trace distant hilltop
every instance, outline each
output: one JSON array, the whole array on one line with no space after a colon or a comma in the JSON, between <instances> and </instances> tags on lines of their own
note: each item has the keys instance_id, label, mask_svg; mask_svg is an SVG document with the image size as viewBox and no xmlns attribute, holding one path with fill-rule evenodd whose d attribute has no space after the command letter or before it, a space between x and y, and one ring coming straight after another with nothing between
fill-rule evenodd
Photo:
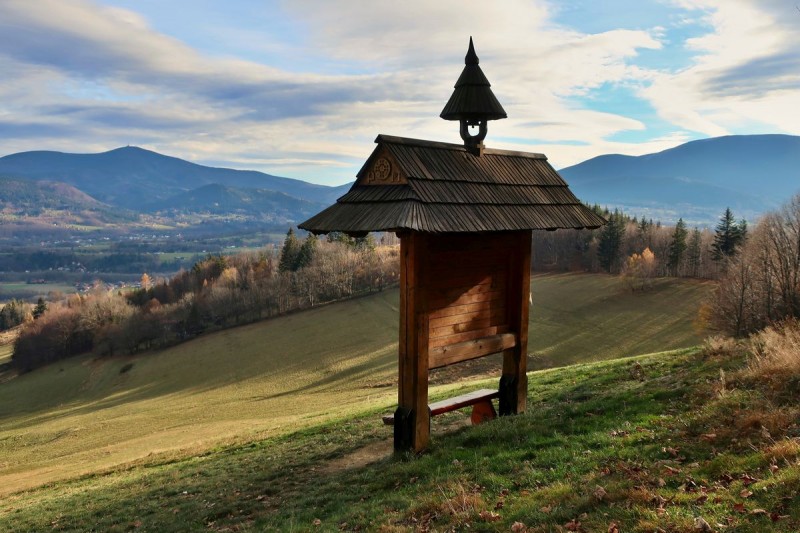
<instances>
[{"instance_id":1,"label":"distant hilltop","mask_svg":"<svg viewBox=\"0 0 800 533\"><path fill-rule=\"evenodd\" d=\"M661 152L639 156L603 155L560 170L577 196L585 201L611 207L621 207L628 213L674 223L680 216L691 225L714 225L726 207L731 207L738 217L754 218L785 203L792 196L800 192L800 136L775 135L743 135L719 137L689 142Z\"/></svg>"},{"instance_id":2,"label":"distant hilltop","mask_svg":"<svg viewBox=\"0 0 800 533\"><path fill-rule=\"evenodd\" d=\"M7 207L18 201L21 191L33 191L42 202L57 191L70 191L58 199L61 205L75 201L79 209L87 210L95 200L103 209L118 208L132 213L173 212L237 213L290 223L299 221L332 203L349 189L350 184L330 187L254 171L208 167L140 148L128 146L97 154L74 154L49 151L22 152L0 158L0 179L15 180L14 193L0 191L0 201ZM727 136L694 141L657 153L639 156L611 155L599 156L559 171L583 202L624 209L627 213L673 223L681 216L689 225L713 226L724 209L731 206L737 216L752 219L780 205L800 191L800 136L776 135ZM19 180L52 182L48 185L24 186ZM26 193L29 201L33 193Z\"/></svg>"},{"instance_id":3,"label":"distant hilltop","mask_svg":"<svg viewBox=\"0 0 800 533\"><path fill-rule=\"evenodd\" d=\"M129 146L95 154L74 154L50 151L34 151L17 153L0 158L0 176L67 183L97 200L106 204L139 211L149 203L165 201L174 196L212 184L217 184L228 188L257 189L282 193L304 201L323 204L331 203L347 189L339 187L330 187L258 172L204 166L136 147Z\"/></svg>"}]
</instances>

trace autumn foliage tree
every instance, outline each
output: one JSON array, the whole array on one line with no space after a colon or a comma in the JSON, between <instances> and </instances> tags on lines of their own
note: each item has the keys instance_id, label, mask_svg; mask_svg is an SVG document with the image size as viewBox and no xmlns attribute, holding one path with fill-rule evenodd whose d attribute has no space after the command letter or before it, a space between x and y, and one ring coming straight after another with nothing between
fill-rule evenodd
<instances>
[{"instance_id":1,"label":"autumn foliage tree","mask_svg":"<svg viewBox=\"0 0 800 533\"><path fill-rule=\"evenodd\" d=\"M205 332L251 322L362 293L381 290L399 280L399 251L396 245L376 247L374 239L322 242L311 234L301 242L291 230L281 250L267 250L230 256L211 255L195 264L191 270L180 272L168 280L162 280L125 292L110 290L99 285L89 292L54 303L36 320L31 320L23 326L15 346L12 361L21 369L28 370L65 357L87 352L110 356L121 353L133 353L177 343Z\"/></svg>"},{"instance_id":2,"label":"autumn foliage tree","mask_svg":"<svg viewBox=\"0 0 800 533\"><path fill-rule=\"evenodd\" d=\"M644 290L652 286L652 281L656 274L657 264L655 256L649 248L645 248L641 254L635 253L628 257L623 267L623 277L631 290Z\"/></svg>"}]
</instances>

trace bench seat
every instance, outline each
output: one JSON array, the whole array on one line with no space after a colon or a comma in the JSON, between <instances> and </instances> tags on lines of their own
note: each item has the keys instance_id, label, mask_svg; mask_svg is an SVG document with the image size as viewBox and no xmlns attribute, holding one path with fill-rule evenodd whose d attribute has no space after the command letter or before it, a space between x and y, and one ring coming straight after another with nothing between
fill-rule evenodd
<instances>
[{"instance_id":1,"label":"bench seat","mask_svg":"<svg viewBox=\"0 0 800 533\"><path fill-rule=\"evenodd\" d=\"M430 415L433 416L460 409L464 407L472 406L471 422L475 425L496 418L497 415L491 399L499 397L499 391L490 389L481 389L429 404ZM394 425L394 415L388 415L383 417L384 424L389 425Z\"/></svg>"}]
</instances>

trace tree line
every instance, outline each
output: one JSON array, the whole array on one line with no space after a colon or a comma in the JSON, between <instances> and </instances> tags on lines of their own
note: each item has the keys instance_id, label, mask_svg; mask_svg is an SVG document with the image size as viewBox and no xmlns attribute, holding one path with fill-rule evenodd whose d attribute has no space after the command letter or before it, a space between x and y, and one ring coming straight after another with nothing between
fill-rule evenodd
<instances>
[{"instance_id":1,"label":"tree line","mask_svg":"<svg viewBox=\"0 0 800 533\"><path fill-rule=\"evenodd\" d=\"M633 271L644 269L650 277L668 276L716 279L724 270L724 259L730 257L746 238L748 225L745 220L736 221L730 208L725 210L715 230L694 228L689 229L683 220L679 219L675 226L667 226L651 219L632 217L620 211L594 206L593 210L607 219L607 225L595 230L561 230L550 232L533 232L532 266L535 271L565 271L604 272L629 275Z\"/></svg>"},{"instance_id":2,"label":"tree line","mask_svg":"<svg viewBox=\"0 0 800 533\"><path fill-rule=\"evenodd\" d=\"M399 280L399 253L394 236L384 235L380 246L371 235L356 239L335 232L323 240L310 234L301 240L291 228L280 249L232 256L212 255L167 280L152 281L145 273L139 290L109 291L99 286L86 294L74 295L39 309L34 320L19 314L14 302L7 314L23 325L14 349L13 362L21 369L28 370L65 357L91 351L103 356L168 346L209 331L251 322L394 285ZM673 227L594 206L595 211L607 218L608 225L593 231L560 230L555 232L533 232L533 271L603 271L624 276L631 289L646 289L654 277L669 276L721 279L715 303L706 310L707 322L739 336L785 316L797 316L800 269L800 201L796 198L785 209L763 217L750 238L746 221L737 221L729 208L724 212L715 230L688 229L682 219ZM788 252L793 259L787 260L781 253Z\"/></svg>"},{"instance_id":3,"label":"tree line","mask_svg":"<svg viewBox=\"0 0 800 533\"><path fill-rule=\"evenodd\" d=\"M800 318L800 195L796 195L778 210L768 213L759 220L754 230L733 245L734 252L724 258L724 270L711 303L705 310L707 321L718 330L734 336L744 336L789 319ZM714 242L721 254L731 244L726 241ZM735 230L733 236L737 238Z\"/></svg>"},{"instance_id":4,"label":"tree line","mask_svg":"<svg viewBox=\"0 0 800 533\"><path fill-rule=\"evenodd\" d=\"M372 238L356 239L334 234L323 240L309 234L302 242L291 228L281 249L228 256L215 255L198 262L189 270L180 272L171 278L153 281L143 275L142 288L125 291L108 290L99 284L88 293L71 295L59 302L52 302L38 318L25 321L15 343L12 361L19 369L26 371L63 358L89 352L101 355L128 354L178 343L206 332L247 323L363 293L378 291L397 283L399 276L399 250L394 246L381 246Z\"/></svg>"}]
</instances>

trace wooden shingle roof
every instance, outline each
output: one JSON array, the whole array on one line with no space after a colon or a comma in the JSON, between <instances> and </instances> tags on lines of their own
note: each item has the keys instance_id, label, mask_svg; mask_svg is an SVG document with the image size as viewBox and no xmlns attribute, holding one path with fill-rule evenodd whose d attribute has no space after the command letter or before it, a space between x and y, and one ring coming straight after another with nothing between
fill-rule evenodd
<instances>
[{"instance_id":1,"label":"wooden shingle roof","mask_svg":"<svg viewBox=\"0 0 800 533\"><path fill-rule=\"evenodd\" d=\"M441 113L440 117L446 120L459 120L463 119L472 120L494 120L507 118L507 114L491 89L491 85L479 65L479 59L475 52L472 38L470 37L468 52L465 58L465 66L454 87L454 91Z\"/></svg>"},{"instance_id":2,"label":"wooden shingle roof","mask_svg":"<svg viewBox=\"0 0 800 533\"><path fill-rule=\"evenodd\" d=\"M461 145L379 135L375 141L378 145L358 174L358 178L350 190L333 205L298 226L314 233L340 232L361 234L372 231L472 232L572 228L596 228L604 224L605 220L583 205L569 189L567 184L541 154L501 150L485 149L481 155L476 155Z\"/></svg>"}]
</instances>

